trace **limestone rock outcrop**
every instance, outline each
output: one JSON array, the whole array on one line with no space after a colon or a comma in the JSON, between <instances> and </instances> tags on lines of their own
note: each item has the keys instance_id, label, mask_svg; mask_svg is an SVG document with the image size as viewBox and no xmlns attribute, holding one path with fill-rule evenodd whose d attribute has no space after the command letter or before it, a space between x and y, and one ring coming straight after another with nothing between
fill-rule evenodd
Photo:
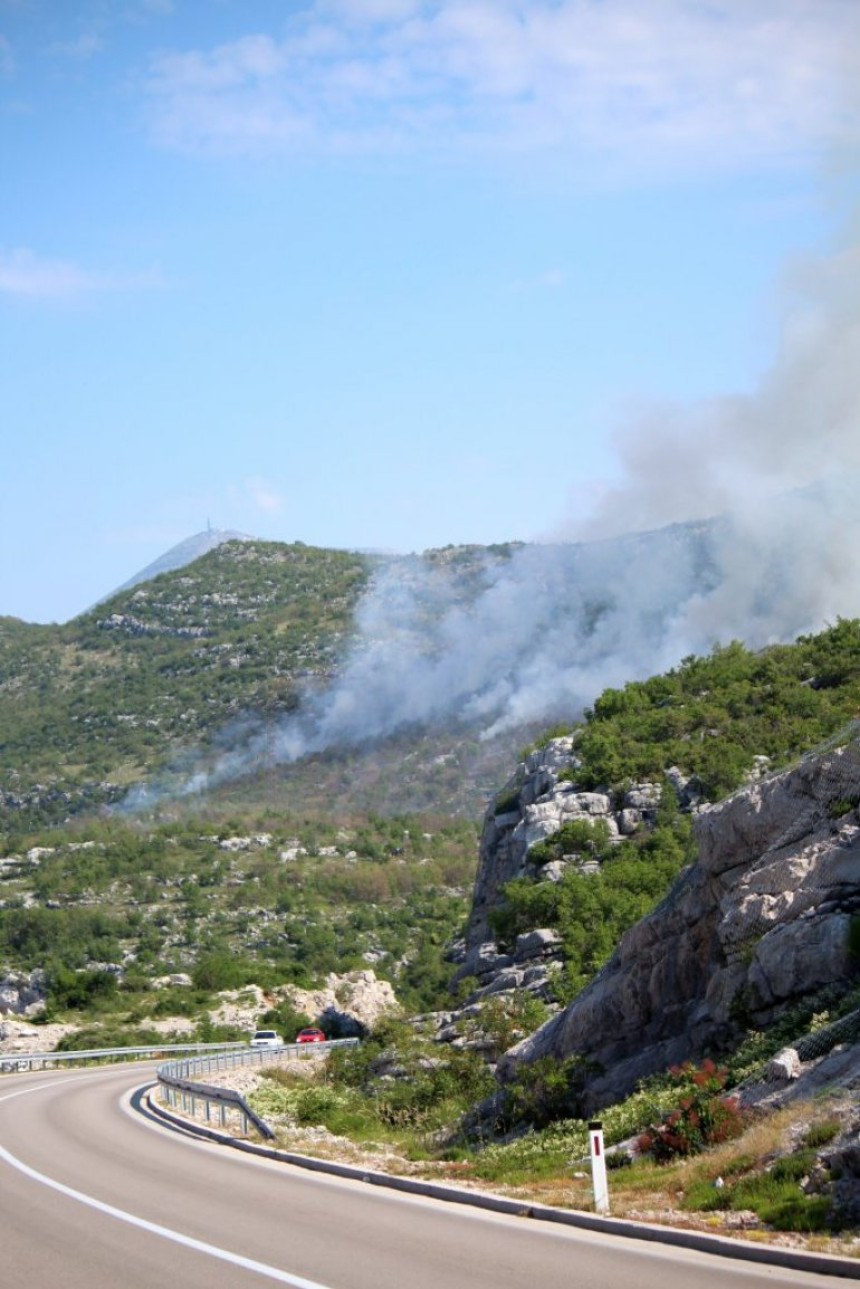
<instances>
[{"instance_id":1,"label":"limestone rock outcrop","mask_svg":"<svg viewBox=\"0 0 860 1289\"><path fill-rule=\"evenodd\" d=\"M661 785L650 783L632 784L619 800L607 792L580 791L571 778L578 765L573 737L554 738L529 754L491 804L484 818L477 878L465 938L450 956L458 965L454 984L474 977L474 988L469 1003L490 994L524 988L545 999L552 996L552 977L560 965L560 936L542 928L520 937L512 953L500 953L490 925L491 911L500 903L505 883L530 872L546 881L559 881L569 861L586 871L597 866L581 858L549 861L537 869L532 862L532 848L574 820L603 821L611 839L619 842L653 820L661 795ZM683 801L687 783L677 771L674 787Z\"/></svg>"},{"instance_id":2,"label":"limestone rock outcrop","mask_svg":"<svg viewBox=\"0 0 860 1289\"><path fill-rule=\"evenodd\" d=\"M8 974L0 980L0 1016L22 1016L31 1017L39 1015L44 1011L47 986L44 970L36 970L31 973L17 972Z\"/></svg>"},{"instance_id":3,"label":"limestone rock outcrop","mask_svg":"<svg viewBox=\"0 0 860 1289\"><path fill-rule=\"evenodd\" d=\"M305 991L290 985L283 990L290 998L294 1006L326 1027L334 1029L340 1037L361 1036L371 1029L383 1015L400 1011L398 1001L390 983L377 978L372 969L349 972L343 975L330 974L323 989Z\"/></svg>"},{"instance_id":4,"label":"limestone rock outcrop","mask_svg":"<svg viewBox=\"0 0 860 1289\"><path fill-rule=\"evenodd\" d=\"M502 1058L503 1078L521 1063L549 1054L562 1058L577 1054L592 1064L586 1092L587 1113L629 1093L642 1078L731 1041L747 1025L765 1026L791 1004L825 986L849 982L859 970L852 946L860 910L860 747L857 742L808 759L789 771L755 781L723 802L698 808L694 822L699 858L678 879L656 910L629 930L602 971L572 1003ZM481 901L469 929L479 938L491 896L522 862L523 852L514 840L515 825L496 872L484 875Z\"/></svg>"},{"instance_id":5,"label":"limestone rock outcrop","mask_svg":"<svg viewBox=\"0 0 860 1289\"><path fill-rule=\"evenodd\" d=\"M281 999L287 999L295 1009L342 1037L361 1036L371 1029L384 1014L399 1012L399 1003L389 982L377 978L372 969L329 975L321 989L304 990L290 984L280 985L269 993L254 984L241 989L222 993L217 1007L209 1012L213 1023L240 1026L253 1031L264 1013ZM290 1042L294 1036L286 1033L285 1040Z\"/></svg>"}]
</instances>

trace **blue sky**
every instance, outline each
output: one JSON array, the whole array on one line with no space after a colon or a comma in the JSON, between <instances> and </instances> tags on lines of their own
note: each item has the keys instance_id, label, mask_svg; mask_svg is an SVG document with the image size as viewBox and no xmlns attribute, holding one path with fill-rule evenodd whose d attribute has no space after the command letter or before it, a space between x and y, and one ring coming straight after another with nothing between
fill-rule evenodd
<instances>
[{"instance_id":1,"label":"blue sky","mask_svg":"<svg viewBox=\"0 0 860 1289\"><path fill-rule=\"evenodd\" d=\"M715 512L730 497L801 484L858 462L860 342L856 208L860 5L851 0L0 0L0 420L3 448L0 613L40 622L68 620L206 522L276 541L409 551L453 543L581 537Z\"/></svg>"}]
</instances>

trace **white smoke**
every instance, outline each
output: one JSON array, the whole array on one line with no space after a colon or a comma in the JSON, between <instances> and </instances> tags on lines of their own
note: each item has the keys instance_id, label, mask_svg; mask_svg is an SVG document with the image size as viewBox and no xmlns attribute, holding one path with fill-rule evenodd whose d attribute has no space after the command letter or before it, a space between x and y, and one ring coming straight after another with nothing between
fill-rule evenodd
<instances>
[{"instance_id":1,"label":"white smoke","mask_svg":"<svg viewBox=\"0 0 860 1289\"><path fill-rule=\"evenodd\" d=\"M790 640L860 609L860 250L852 243L830 257L795 268L778 356L756 392L689 408L656 409L626 426L618 441L623 477L595 511L558 535L577 539L516 548L510 559L485 558L480 589L470 599L456 592L456 578L436 565L394 562L374 583L360 609L361 642L323 704L311 737L315 747L383 735L407 723L461 718L490 732L524 723L577 715L604 687L653 673L735 638L753 647ZM301 745L292 726L283 732L283 754L294 755ZM644 536L607 538L638 531Z\"/></svg>"},{"instance_id":2,"label":"white smoke","mask_svg":"<svg viewBox=\"0 0 860 1289\"><path fill-rule=\"evenodd\" d=\"M860 611L860 251L852 244L828 260L807 264L795 278L796 297L785 323L779 353L757 392L689 408L656 409L626 425L618 440L621 480L591 513L568 523L553 541L472 555L471 573L451 551L446 557L394 559L380 569L358 609L359 641L328 691L306 697L301 715L287 719L276 729L233 729L222 742L227 749L207 770L184 774L182 791L193 792L240 774L265 760L292 761L307 753L386 736L408 725L458 720L488 735L538 721L574 720L603 688L667 669L686 656L738 638L752 647L788 640Z\"/></svg>"},{"instance_id":3,"label":"white smoke","mask_svg":"<svg viewBox=\"0 0 860 1289\"><path fill-rule=\"evenodd\" d=\"M622 481L605 493L584 524L569 524L567 531L583 536L657 527L670 522L718 514L742 515L742 524L765 503L810 484L855 476L860 466L860 230L851 225L849 238L833 255L799 261L786 276L785 314L776 358L754 394L717 399L691 407L656 408L626 422L617 437Z\"/></svg>"}]
</instances>

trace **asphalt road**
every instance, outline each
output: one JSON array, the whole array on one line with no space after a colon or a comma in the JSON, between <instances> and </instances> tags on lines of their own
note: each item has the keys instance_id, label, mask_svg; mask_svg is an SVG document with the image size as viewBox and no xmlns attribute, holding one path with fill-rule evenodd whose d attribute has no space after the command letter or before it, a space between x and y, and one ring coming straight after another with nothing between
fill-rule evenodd
<instances>
[{"instance_id":1,"label":"asphalt road","mask_svg":"<svg viewBox=\"0 0 860 1289\"><path fill-rule=\"evenodd\" d=\"M0 1285L7 1289L257 1289L268 1283L327 1289L583 1289L686 1289L703 1284L718 1289L761 1289L764 1285L835 1286L845 1280L741 1262L403 1195L253 1157L170 1130L135 1108L135 1093L153 1077L151 1064L74 1072L59 1071L0 1078Z\"/></svg>"}]
</instances>

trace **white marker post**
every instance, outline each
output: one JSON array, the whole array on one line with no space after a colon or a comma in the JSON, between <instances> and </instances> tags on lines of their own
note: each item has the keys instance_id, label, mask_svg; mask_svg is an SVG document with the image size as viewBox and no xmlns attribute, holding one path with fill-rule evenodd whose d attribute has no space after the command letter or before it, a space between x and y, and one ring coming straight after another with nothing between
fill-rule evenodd
<instances>
[{"instance_id":1,"label":"white marker post","mask_svg":"<svg viewBox=\"0 0 860 1289\"><path fill-rule=\"evenodd\" d=\"M602 1125L600 1121L589 1122L590 1149L595 1209L596 1213L605 1214L609 1212L609 1199Z\"/></svg>"}]
</instances>

